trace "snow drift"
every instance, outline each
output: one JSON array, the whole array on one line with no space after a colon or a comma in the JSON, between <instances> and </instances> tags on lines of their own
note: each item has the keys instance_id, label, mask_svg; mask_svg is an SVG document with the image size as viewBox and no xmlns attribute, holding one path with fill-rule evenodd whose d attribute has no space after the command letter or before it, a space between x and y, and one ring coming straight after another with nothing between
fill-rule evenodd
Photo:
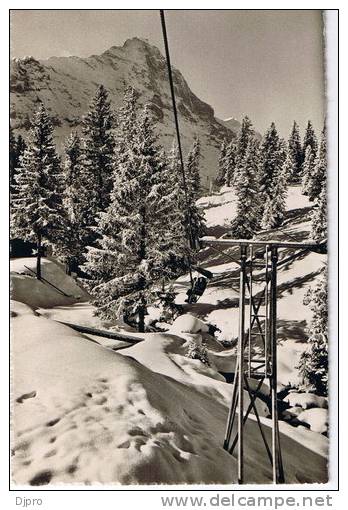
<instances>
[{"instance_id":1,"label":"snow drift","mask_svg":"<svg viewBox=\"0 0 348 510\"><path fill-rule=\"evenodd\" d=\"M221 399L211 397L218 392L214 387L215 382L231 387L215 378L203 375L207 380L206 384L197 384L198 370L191 376L186 372L185 382L164 366L158 356L152 357L151 346L145 347L148 340L153 344L172 341L169 335L153 335L123 356L105 348L64 326L36 315L25 307L15 305L13 323L13 411L12 466L13 478L16 483L35 486L50 483L114 483L125 484L234 483L236 479L236 460L221 448L228 409ZM320 440L313 441L313 432L294 429L285 425L285 433L282 438L287 483L326 482L325 437L318 434ZM246 478L256 483L271 482L272 475L263 446L260 441L255 421L249 419L246 425ZM175 347L168 349L175 365L175 351L183 340L174 338ZM140 352L141 348L148 351L146 363ZM265 434L270 437L269 427L265 418Z\"/></svg>"},{"instance_id":2,"label":"snow drift","mask_svg":"<svg viewBox=\"0 0 348 510\"><path fill-rule=\"evenodd\" d=\"M47 258L42 258L42 277L62 291L60 292L46 282L37 280L34 273L36 269L36 258L21 258L11 260L11 299L22 302L34 308L41 307L48 308L60 305L69 305L81 301L87 301L88 295L82 288L78 286L74 280L66 274L62 265L53 259Z\"/></svg>"}]
</instances>

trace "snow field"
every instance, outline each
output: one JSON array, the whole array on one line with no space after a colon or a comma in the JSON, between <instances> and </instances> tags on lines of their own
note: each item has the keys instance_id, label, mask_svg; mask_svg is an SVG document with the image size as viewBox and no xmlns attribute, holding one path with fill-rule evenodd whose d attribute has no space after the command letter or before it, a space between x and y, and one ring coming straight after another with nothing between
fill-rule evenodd
<instances>
[{"instance_id":1,"label":"snow field","mask_svg":"<svg viewBox=\"0 0 348 510\"><path fill-rule=\"evenodd\" d=\"M30 313L26 308L15 306L13 322L13 404L12 470L14 482L35 486L43 484L72 483L84 484L105 483L137 484L162 483L232 483L236 481L236 460L221 448L228 408L224 402L232 388L210 370L193 360L186 359L186 366L181 353L185 340L172 335L148 335L144 342L118 354L91 341L67 327ZM312 441L312 432L285 426L282 441L288 483L326 481L326 463L323 442ZM271 468L267 463L263 446L259 439L256 423L251 418L246 425L246 477L256 483L271 481ZM270 435L268 420L264 418L266 437Z\"/></svg>"}]
</instances>

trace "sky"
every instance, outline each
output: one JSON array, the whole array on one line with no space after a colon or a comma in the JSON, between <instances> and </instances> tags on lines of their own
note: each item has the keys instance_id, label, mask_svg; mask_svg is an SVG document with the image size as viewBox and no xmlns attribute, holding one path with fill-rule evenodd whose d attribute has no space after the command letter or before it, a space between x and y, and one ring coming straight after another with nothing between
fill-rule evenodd
<instances>
[{"instance_id":1,"label":"sky","mask_svg":"<svg viewBox=\"0 0 348 510\"><path fill-rule=\"evenodd\" d=\"M321 129L325 113L323 39L322 12L317 10L171 10L165 12L172 64L180 70L194 93L214 108L216 116L223 119L233 117L239 120L246 114L251 118L256 129L263 133L274 120L282 136L288 137L294 119L298 122L303 133L308 119L312 120L317 130ZM11 57L21 57L31 55L39 60L54 56L64 56L75 55L83 57L101 53L112 46L122 45L126 39L133 37L146 38L163 52L163 44L159 14L157 10L11 10Z\"/></svg>"}]
</instances>

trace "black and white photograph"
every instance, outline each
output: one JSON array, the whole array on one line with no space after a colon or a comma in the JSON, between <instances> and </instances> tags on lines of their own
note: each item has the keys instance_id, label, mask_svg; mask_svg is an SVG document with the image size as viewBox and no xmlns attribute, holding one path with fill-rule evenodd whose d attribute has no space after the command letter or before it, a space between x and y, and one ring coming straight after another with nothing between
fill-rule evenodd
<instances>
[{"instance_id":1,"label":"black and white photograph","mask_svg":"<svg viewBox=\"0 0 348 510\"><path fill-rule=\"evenodd\" d=\"M332 385L337 375L331 362L337 339L329 334L330 263L330 198L338 171L330 158L330 138L337 128L328 116L327 83L327 10L189 9L10 9L10 117L9 121L11 425L10 456L11 485L40 490L53 487L128 486L199 486L289 485L297 488L330 482L331 453L334 443L330 410Z\"/></svg>"}]
</instances>

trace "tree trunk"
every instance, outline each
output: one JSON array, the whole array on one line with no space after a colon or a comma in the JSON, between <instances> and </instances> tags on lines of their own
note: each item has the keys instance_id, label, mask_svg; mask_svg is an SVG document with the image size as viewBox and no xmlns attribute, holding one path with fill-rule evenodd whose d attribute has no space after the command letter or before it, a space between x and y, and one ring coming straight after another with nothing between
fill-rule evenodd
<instances>
[{"instance_id":1,"label":"tree trunk","mask_svg":"<svg viewBox=\"0 0 348 510\"><path fill-rule=\"evenodd\" d=\"M145 305L142 304L139 308L138 317L138 331L142 333L145 332Z\"/></svg>"},{"instance_id":2,"label":"tree trunk","mask_svg":"<svg viewBox=\"0 0 348 510\"><path fill-rule=\"evenodd\" d=\"M41 243L41 233L39 233L37 239L37 256L36 271L37 279L40 280L41 280L41 252L42 248Z\"/></svg>"},{"instance_id":3,"label":"tree trunk","mask_svg":"<svg viewBox=\"0 0 348 510\"><path fill-rule=\"evenodd\" d=\"M69 276L71 276L72 270L72 260L69 258L66 263L66 274Z\"/></svg>"}]
</instances>

